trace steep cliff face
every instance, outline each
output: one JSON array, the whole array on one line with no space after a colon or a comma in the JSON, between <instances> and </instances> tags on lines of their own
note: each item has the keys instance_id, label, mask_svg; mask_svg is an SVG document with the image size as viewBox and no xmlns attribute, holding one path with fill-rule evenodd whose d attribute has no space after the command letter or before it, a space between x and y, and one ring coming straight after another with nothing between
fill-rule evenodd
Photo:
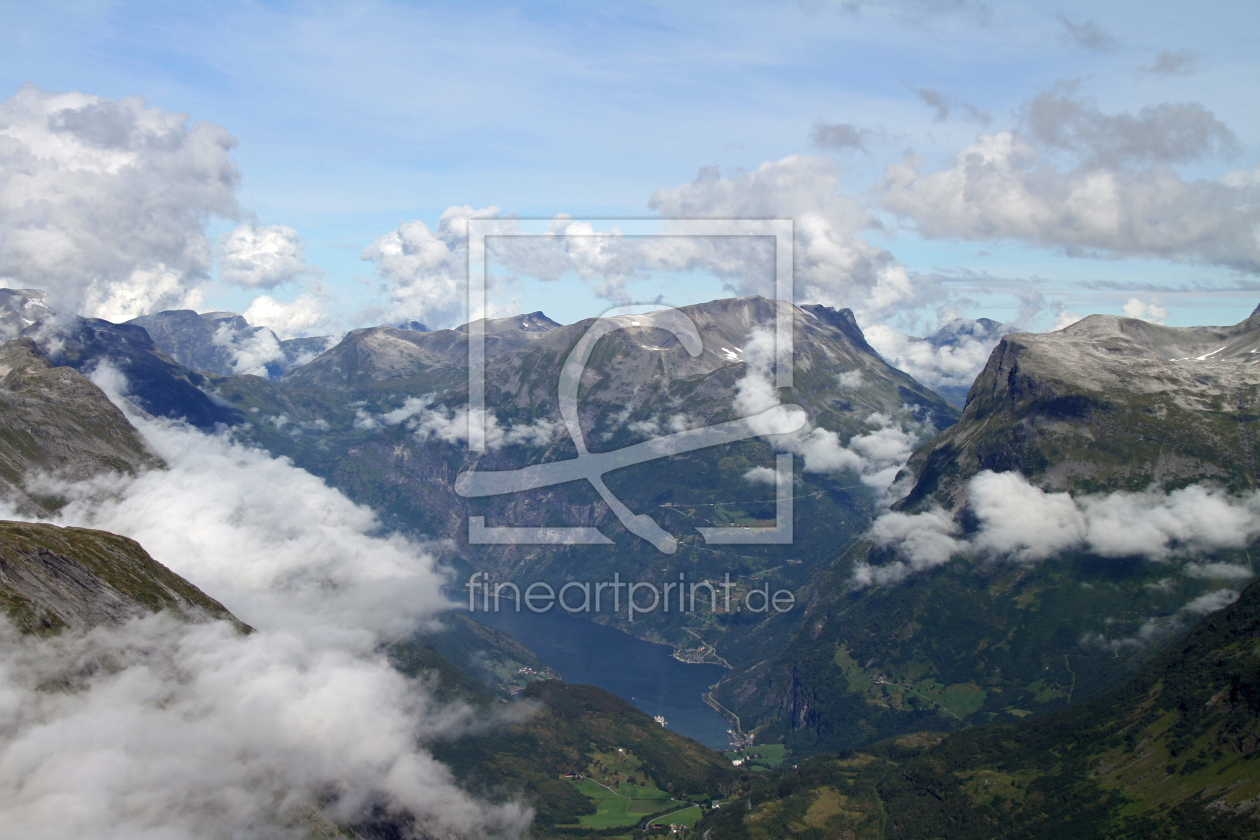
<instances>
[{"instance_id":1,"label":"steep cliff face","mask_svg":"<svg viewBox=\"0 0 1260 840\"><path fill-rule=\"evenodd\" d=\"M1208 479L1237 490L1257 486L1260 435L1260 316L1229 327L1173 328L1128 318L1094 315L1054 334L1013 334L1003 339L972 387L961 421L917 451L907 466L918 482L899 507L907 510L934 499L952 509L965 503L965 481L982 470L1016 470L1046 488L1081 490L1143 489L1153 483L1170 488Z\"/></svg>"},{"instance_id":2,"label":"steep cliff face","mask_svg":"<svg viewBox=\"0 0 1260 840\"><path fill-rule=\"evenodd\" d=\"M98 387L80 373L68 367L53 367L30 338L16 339L0 346L0 489L18 505L33 511L48 511L57 504L54 499L34 498L27 490L28 480L39 473L50 473L73 481L109 472L129 473L161 464L150 452L139 433Z\"/></svg>"},{"instance_id":3,"label":"steep cliff face","mask_svg":"<svg viewBox=\"0 0 1260 840\"><path fill-rule=\"evenodd\" d=\"M216 618L234 620L225 607L153 559L135 541L108 532L79 528L64 528L48 524L0 521L0 607L23 632L43 633L65 628L82 629L102 624L119 624L133 617L162 610L173 610L190 619Z\"/></svg>"}]
</instances>

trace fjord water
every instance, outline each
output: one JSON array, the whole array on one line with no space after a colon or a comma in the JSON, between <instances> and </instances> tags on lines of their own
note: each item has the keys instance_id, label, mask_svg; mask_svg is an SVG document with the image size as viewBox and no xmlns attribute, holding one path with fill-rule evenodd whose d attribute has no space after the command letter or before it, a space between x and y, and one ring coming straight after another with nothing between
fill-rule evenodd
<instances>
[{"instance_id":1,"label":"fjord water","mask_svg":"<svg viewBox=\"0 0 1260 840\"><path fill-rule=\"evenodd\" d=\"M640 640L622 631L579 618L554 609L540 615L524 609L517 613L506 601L500 611L477 611L468 614L476 620L508 634L533 650L544 663L558 673L567 683L595 685L621 697L649 715L665 717L668 728L716 750L729 747L729 721L703 701L702 695L726 673L719 665L683 663L673 658L669 647Z\"/></svg>"}]
</instances>

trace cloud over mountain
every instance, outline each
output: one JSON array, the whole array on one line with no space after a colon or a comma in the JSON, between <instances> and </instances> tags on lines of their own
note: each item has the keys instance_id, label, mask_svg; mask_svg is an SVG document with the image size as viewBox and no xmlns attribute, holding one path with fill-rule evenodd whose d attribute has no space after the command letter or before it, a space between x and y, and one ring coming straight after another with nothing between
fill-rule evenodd
<instances>
[{"instance_id":1,"label":"cloud over mountain","mask_svg":"<svg viewBox=\"0 0 1260 840\"><path fill-rule=\"evenodd\" d=\"M160 614L117 627L47 639L17 638L6 624L0 654L0 795L6 827L32 837L288 837L313 826L391 815L433 836L519 836L529 824L530 811L514 801L493 806L465 793L422 745L484 724L483 715L433 700L425 683L404 679L381 654L381 642L405 637L447 607L439 588L445 579L432 554L415 541L384 534L376 515L285 460L179 424L132 415L131 419L170 468L71 484L44 477L38 485L69 500L57 519L135 537L159 561L222 600L257 632L242 636L228 623L182 624ZM99 368L95 380L123 406L126 381L108 368Z\"/></svg>"},{"instance_id":2,"label":"cloud over mountain","mask_svg":"<svg viewBox=\"0 0 1260 840\"><path fill-rule=\"evenodd\" d=\"M996 473L986 470L969 479L966 506L976 524L974 532L964 536L956 516L938 507L919 513L887 512L874 521L867 536L877 546L893 549L898 559L879 566L860 564L854 571L854 586L897 583L910 575L946 564L955 556L969 554L1016 562L1042 561L1069 551L1083 551L1102 557L1140 557L1157 562L1200 560L1217 551L1242 548L1260 534L1260 492L1233 496L1215 487L1198 484L1165 493L1159 490L1075 496L1066 492L1046 492L1015 472ZM1193 577L1217 576L1227 579L1252 576L1249 570L1217 563L1188 563L1183 571Z\"/></svg>"},{"instance_id":3,"label":"cloud over mountain","mask_svg":"<svg viewBox=\"0 0 1260 840\"><path fill-rule=\"evenodd\" d=\"M7 285L45 289L53 308L121 321L159 309L196 307L201 302L213 255L203 226L212 217L234 218L238 211L235 195L240 177L229 154L236 141L223 128L147 105L139 96L116 100L76 93L51 93L28 84L0 105L0 277Z\"/></svg>"}]
</instances>

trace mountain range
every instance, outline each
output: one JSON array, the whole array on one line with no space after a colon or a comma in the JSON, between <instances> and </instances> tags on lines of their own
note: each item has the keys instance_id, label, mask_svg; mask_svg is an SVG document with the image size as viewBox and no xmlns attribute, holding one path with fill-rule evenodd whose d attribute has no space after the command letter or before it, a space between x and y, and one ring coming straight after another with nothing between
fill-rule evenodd
<instances>
[{"instance_id":1,"label":"mountain range","mask_svg":"<svg viewBox=\"0 0 1260 840\"><path fill-rule=\"evenodd\" d=\"M634 756L624 780L682 800L749 795L741 816L713 815L715 836L781 836L944 836L990 836L1010 825L1051 829L1069 816L1104 837L1133 835L1163 821L1250 831L1248 756L1255 754L1254 587L1238 593L1252 573L1256 417L1260 315L1231 327L1181 329L1098 315L1051 334L1005 334L959 410L879 356L847 311L743 297L683 308L701 341L691 349L648 312L596 344L578 388L582 440L595 455L740 417L753 405L799 406L807 425L798 433L763 436L620 468L605 477L612 494L678 539L672 554L629 532L589 485L573 483L472 500L455 491L461 473L505 471L577 457L557 398L558 372L592 322L561 326L539 313L485 322L488 451L468 452L467 331L373 328L290 346L230 313L163 312L128 324L54 316L36 291L0 291L0 325L12 339L0 349L0 481L13 510L46 518L62 507L64 481L163 469L141 435L91 378L127 395L140 411L231 435L294 462L378 513L386 529L445 538L444 559L465 575L477 570L497 581L677 581L734 579L732 609L587 616L730 668L711 698L756 743L784 742L794 756L862 750L808 761L770 783L651 723L626 703L596 689L561 685L529 649L460 615L388 652L405 673L437 673L445 697L489 709L519 694L542 711L530 720L435 749L466 783L495 796L515 790L538 808L540 830L562 836L590 822L595 804L558 773L601 774L620 748ZM103 532L40 524L0 523L0 602L23 631L44 635L171 609L193 621L232 617L219 603L152 560L137 543ZM794 539L790 545L708 546L697 527L765 527L775 522L774 488L763 479L779 452L793 455ZM484 545L469 540L470 515L494 526L595 527L609 545ZM781 314L792 322L793 386L776 389L768 374L767 337ZM789 590L798 606L779 615L751 612L749 592ZM242 349L255 342L270 361L242 373ZM1217 771L1241 782L1228 790L1209 777ZM1062 761L1062 771L1044 771L1045 755Z\"/></svg>"}]
</instances>

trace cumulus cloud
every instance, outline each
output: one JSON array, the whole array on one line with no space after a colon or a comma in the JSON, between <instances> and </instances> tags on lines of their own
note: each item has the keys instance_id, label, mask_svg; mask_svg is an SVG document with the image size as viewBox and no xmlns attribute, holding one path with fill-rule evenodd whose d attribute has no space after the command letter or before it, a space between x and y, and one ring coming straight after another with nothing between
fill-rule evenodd
<instances>
[{"instance_id":1,"label":"cumulus cloud","mask_svg":"<svg viewBox=\"0 0 1260 840\"><path fill-rule=\"evenodd\" d=\"M422 221L403 222L393 231L377 238L361 252L360 258L374 263L390 302L384 315L389 322L396 322L414 318L432 324L454 323L465 308L467 275L467 220L498 218L499 208L493 207L477 210L467 206L452 206L443 213L432 230Z\"/></svg>"},{"instance_id":2,"label":"cumulus cloud","mask_svg":"<svg viewBox=\"0 0 1260 840\"><path fill-rule=\"evenodd\" d=\"M234 217L238 211L234 195L240 178L229 154L236 141L222 128L146 105L138 96L117 100L77 93L52 93L27 85L0 105L0 284L47 290L53 308L119 321L162 309L199 307L213 254L203 228L210 217Z\"/></svg>"},{"instance_id":3,"label":"cumulus cloud","mask_svg":"<svg viewBox=\"0 0 1260 840\"><path fill-rule=\"evenodd\" d=\"M940 565L956 554L972 554L1019 562L1041 561L1068 551L1084 551L1102 557L1142 557L1152 561L1193 560L1219 551L1242 549L1260 535L1260 491L1234 496L1212 486L1194 485L1166 493L1155 488L1145 491L1075 496L1065 492L1046 492L1015 472L997 473L985 470L972 478L967 485L967 507L978 526L965 540L943 523L954 518L941 509L911 516L893 511L880 516L871 527L870 539L881 547L893 548L901 558L885 574L888 580L904 578L907 574ZM1243 577L1236 567L1219 563L1191 564L1183 569L1189 577ZM881 582L878 570L859 569L854 581Z\"/></svg>"},{"instance_id":4,"label":"cumulus cloud","mask_svg":"<svg viewBox=\"0 0 1260 840\"><path fill-rule=\"evenodd\" d=\"M836 161L825 157L795 155L725 178L716 168L704 167L694 181L670 189L654 189L648 206L663 217L662 236L625 236L614 226L605 229L558 214L543 235L489 237L485 244L497 270L486 279L498 287L492 298L502 298L512 283L525 276L546 281L572 277L590 283L595 294L620 305L629 302L627 284L657 272L706 271L724 280L733 294L765 294L774 275L773 249L764 237L687 235L685 229L671 225L671 219L792 219L795 223L795 292L798 299L854 308L874 320L939 295L934 285L915 281L887 250L871 244L860 235L881 225L855 198L839 193ZM509 234L519 228L515 218L500 217L498 208L451 207L432 230L421 221L407 222L365 248L360 257L375 263L391 303L384 317L394 321L415 316L430 324L451 323L463 310L467 269L466 222L469 218L498 219L498 232ZM829 140L840 143L844 130L822 132Z\"/></svg>"},{"instance_id":5,"label":"cumulus cloud","mask_svg":"<svg viewBox=\"0 0 1260 840\"><path fill-rule=\"evenodd\" d=\"M253 289L272 289L287 282L301 281L320 272L307 264L297 231L282 225L261 226L254 224L240 225L221 238L218 244L220 281L229 285Z\"/></svg>"},{"instance_id":6,"label":"cumulus cloud","mask_svg":"<svg viewBox=\"0 0 1260 840\"><path fill-rule=\"evenodd\" d=\"M459 734L478 724L469 708L435 703L424 683L403 679L380 653L381 642L407 636L447 606L439 588L445 577L424 545L385 533L374 514L289 462L214 435L132 414L131 418L169 469L69 484L44 477L37 486L69 500L56 521L120 533L136 539L158 560L222 602L257 631L245 637L224 622L187 625L160 614L117 627L43 640L16 638L11 628L0 626L0 793L6 826L27 836L215 838L304 836L323 821L352 822L381 812L415 820L417 830L430 836L518 836L526 830L531 813L519 804L490 805L465 794L423 747L427 740ZM94 379L126 409L124 377L104 367Z\"/></svg>"},{"instance_id":7,"label":"cumulus cloud","mask_svg":"<svg viewBox=\"0 0 1260 840\"><path fill-rule=\"evenodd\" d=\"M1082 320L1082 316L1078 313L1068 310L1064 304L1058 304L1055 313L1052 330L1057 331L1063 329L1072 324Z\"/></svg>"},{"instance_id":8,"label":"cumulus cloud","mask_svg":"<svg viewBox=\"0 0 1260 840\"><path fill-rule=\"evenodd\" d=\"M1137 296L1133 297L1123 306L1122 310L1125 317L1145 320L1162 325L1169 316L1168 310L1162 306L1158 298L1152 295L1149 301L1144 303Z\"/></svg>"},{"instance_id":9,"label":"cumulus cloud","mask_svg":"<svg viewBox=\"0 0 1260 840\"><path fill-rule=\"evenodd\" d=\"M888 168L880 185L884 207L912 221L920 233L928 237L976 240L1013 239L1064 250L1073 255L1100 253L1117 256L1139 256L1217 264L1253 273L1260 272L1260 202L1255 201L1256 184L1246 180L1186 181L1164 164L1140 171L1120 166L1081 165L1065 173L1047 164L1032 143L1008 131L981 136L958 153L946 169L924 173L922 158L910 154Z\"/></svg>"},{"instance_id":10,"label":"cumulus cloud","mask_svg":"<svg viewBox=\"0 0 1260 840\"><path fill-rule=\"evenodd\" d=\"M323 289L317 287L300 295L291 302L279 301L268 295L261 295L253 300L250 306L243 315L250 324L266 326L283 339L324 334L338 331L339 323L331 311L333 301Z\"/></svg>"},{"instance_id":11,"label":"cumulus cloud","mask_svg":"<svg viewBox=\"0 0 1260 840\"><path fill-rule=\"evenodd\" d=\"M952 396L969 388L986 363L993 349L1004 335L1017 331L1015 326L982 320L956 318L946 322L932 335L922 338L904 335L886 324L871 325L862 330L868 341L886 361L931 388L941 390Z\"/></svg>"},{"instance_id":12,"label":"cumulus cloud","mask_svg":"<svg viewBox=\"0 0 1260 840\"><path fill-rule=\"evenodd\" d=\"M1092 99L1081 96L1077 82L1061 82L1037 95L1023 111L1024 134L1041 148L1067 151L1088 166L1105 166L1185 163L1209 157L1229 157L1237 153L1239 145L1235 134L1208 109L1197 103L1164 103L1144 107L1136 114L1105 114Z\"/></svg>"},{"instance_id":13,"label":"cumulus cloud","mask_svg":"<svg viewBox=\"0 0 1260 840\"><path fill-rule=\"evenodd\" d=\"M896 546L902 559L876 567L864 562L856 563L851 583L856 589L872 585L887 585L899 582L914 573L924 571L944 564L963 549L963 543L956 536L961 529L952 516L939 508L917 514L907 514L900 512L889 512L878 517L868 532L868 538L879 547Z\"/></svg>"},{"instance_id":14,"label":"cumulus cloud","mask_svg":"<svg viewBox=\"0 0 1260 840\"><path fill-rule=\"evenodd\" d=\"M212 344L227 349L230 354L234 374L249 374L269 378L268 366L284 361L285 355L275 334L267 329L256 330L243 335L237 333L229 323L223 323L212 338Z\"/></svg>"},{"instance_id":15,"label":"cumulus cloud","mask_svg":"<svg viewBox=\"0 0 1260 840\"><path fill-rule=\"evenodd\" d=\"M764 163L753 171L724 178L716 168L704 168L693 182L678 187L654 190L649 206L666 218L793 219L795 223L795 292L797 299L856 309L870 320L879 320L907 306L917 305L935 293L934 288L915 282L889 252L861 238L861 231L878 228L880 224L855 198L839 193L837 164L830 159L805 155L796 155ZM710 252L695 252L691 259L730 279L732 291L739 294L763 293L773 270L770 251L745 241L709 242L703 245ZM701 248L699 244L675 243L663 238L654 244L659 248ZM687 265L686 261L674 254L666 264Z\"/></svg>"},{"instance_id":16,"label":"cumulus cloud","mask_svg":"<svg viewBox=\"0 0 1260 840\"><path fill-rule=\"evenodd\" d=\"M743 478L751 483L762 484L777 485L777 471L771 468L762 466L758 466L751 469L744 473Z\"/></svg>"}]
</instances>

